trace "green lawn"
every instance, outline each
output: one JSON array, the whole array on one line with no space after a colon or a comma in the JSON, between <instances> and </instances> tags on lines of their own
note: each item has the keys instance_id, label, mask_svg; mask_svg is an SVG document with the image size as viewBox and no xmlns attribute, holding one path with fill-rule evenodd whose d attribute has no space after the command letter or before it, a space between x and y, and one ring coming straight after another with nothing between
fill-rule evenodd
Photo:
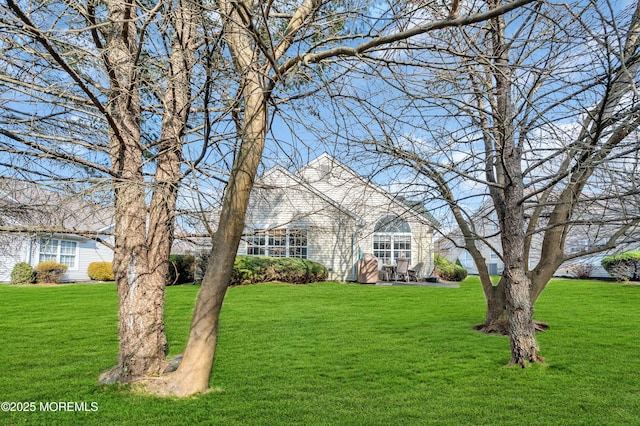
<instances>
[{"instance_id":1,"label":"green lawn","mask_svg":"<svg viewBox=\"0 0 640 426\"><path fill-rule=\"evenodd\" d=\"M214 425L397 425L408 424L495 425L553 425L640 424L640 286L588 281L553 280L537 304L536 318L550 323L551 329L538 337L546 364L528 368L504 367L509 359L509 343L506 337L481 335L470 328L484 317L484 301L477 279L469 278L459 289L426 287L382 287L328 283L300 286L270 284L231 288L225 301L217 359L211 381L214 392L188 400L162 399L131 394L126 388L97 386L98 374L115 363L117 351L117 295L113 284L48 287L0 286L0 401L35 402L35 412L0 412L0 425L26 424L165 425L209 424ZM183 350L197 287L168 287L167 302L167 331L173 356ZM40 410L40 403L83 402L98 411L69 412Z\"/></svg>"}]
</instances>

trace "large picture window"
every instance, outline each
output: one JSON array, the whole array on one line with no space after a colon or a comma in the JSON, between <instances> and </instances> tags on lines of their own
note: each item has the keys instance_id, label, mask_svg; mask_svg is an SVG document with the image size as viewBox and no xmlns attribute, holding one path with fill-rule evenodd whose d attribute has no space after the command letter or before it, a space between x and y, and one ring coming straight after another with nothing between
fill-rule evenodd
<instances>
[{"instance_id":1,"label":"large picture window","mask_svg":"<svg viewBox=\"0 0 640 426\"><path fill-rule=\"evenodd\" d=\"M382 261L383 264L391 265L396 263L397 259L401 257L409 259L409 264L411 264L411 229L408 223L404 219L394 216L387 216L378 221L374 228L373 241L373 254Z\"/></svg>"},{"instance_id":2,"label":"large picture window","mask_svg":"<svg viewBox=\"0 0 640 426\"><path fill-rule=\"evenodd\" d=\"M278 228L280 229L262 230L258 230L251 236L247 237L247 255L261 255L273 257L284 257L307 258L308 247L307 244L307 230L303 229L298 229Z\"/></svg>"},{"instance_id":3,"label":"large picture window","mask_svg":"<svg viewBox=\"0 0 640 426\"><path fill-rule=\"evenodd\" d=\"M40 241L39 262L52 261L65 265L70 269L77 269L78 262L77 259L78 256L77 251L77 242L71 241L52 239L41 239Z\"/></svg>"}]
</instances>

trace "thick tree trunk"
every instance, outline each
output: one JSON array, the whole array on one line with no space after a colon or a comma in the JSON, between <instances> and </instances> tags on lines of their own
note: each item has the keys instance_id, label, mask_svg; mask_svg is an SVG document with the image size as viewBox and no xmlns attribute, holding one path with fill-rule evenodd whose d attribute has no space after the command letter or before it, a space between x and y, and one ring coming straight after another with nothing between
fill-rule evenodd
<instances>
[{"instance_id":1,"label":"thick tree trunk","mask_svg":"<svg viewBox=\"0 0 640 426\"><path fill-rule=\"evenodd\" d=\"M111 85L109 110L113 120L111 124L111 150L112 168L119 178L114 184L116 225L115 235L114 272L117 281L119 301L119 337L120 345L117 365L99 377L102 383L131 382L151 374L159 374L164 366L167 346L163 320L165 283L173 238L177 195L180 176L181 148L190 105L190 72L193 62L193 42L195 35L195 11L191 2L180 2L175 18L176 37L172 44L167 90L164 95L165 114L163 119L152 200L147 210L145 181L142 172L143 147L140 141L140 113L137 30L135 25L136 5L125 0L109 0L107 4L112 25L105 31L106 46L104 52L105 64L111 79Z\"/></svg>"},{"instance_id":2,"label":"thick tree trunk","mask_svg":"<svg viewBox=\"0 0 640 426\"><path fill-rule=\"evenodd\" d=\"M489 157L493 160L497 185L489 188L500 223L502 252L505 267L502 279L504 286L506 310L508 315L508 330L511 348L511 364L525 366L527 362L535 362L540 360L533 319L533 308L530 298L531 282L527 276L525 255L526 237L526 229L524 213L524 184L522 166L522 147L515 139L513 123L514 114L511 97L512 80L511 75L512 70L509 64L509 46L505 41L505 16L500 16L490 21L495 71L493 73L495 83L492 136L494 141L495 153L491 149ZM492 7L497 7L502 3L498 0L492 0Z\"/></svg>"},{"instance_id":3,"label":"thick tree trunk","mask_svg":"<svg viewBox=\"0 0 640 426\"><path fill-rule=\"evenodd\" d=\"M116 247L114 255L114 272L118 288L119 306L119 352L117 365L100 376L101 383L130 382L149 374L159 373L163 365L166 347L163 318L165 272L149 261L146 237L146 205L144 201L144 187L137 183L123 182L116 191Z\"/></svg>"},{"instance_id":4,"label":"thick tree trunk","mask_svg":"<svg viewBox=\"0 0 640 426\"><path fill-rule=\"evenodd\" d=\"M535 327L533 319L533 307L530 300L529 293L530 283L524 272L524 268L516 267L510 270L506 275L505 282L505 286L507 306L507 311L509 318L509 333L511 352L511 359L509 364L516 364L525 367L528 362L544 361L538 354L539 348L535 336Z\"/></svg>"},{"instance_id":5,"label":"thick tree trunk","mask_svg":"<svg viewBox=\"0 0 640 426\"><path fill-rule=\"evenodd\" d=\"M515 364L525 367L527 362L533 362L542 361L538 354L538 347L535 336L535 327L533 319L533 307L530 296L531 282L526 272L526 263L524 259L525 235L523 200L523 189L522 182L513 171L519 168L519 156L507 154L512 150L508 149L504 156L507 170L511 171L512 181L504 190L504 202L506 207L504 215L500 217L503 231L501 235L505 268L503 274L506 308L508 316L508 333L510 338L511 354L510 364Z\"/></svg>"}]
</instances>

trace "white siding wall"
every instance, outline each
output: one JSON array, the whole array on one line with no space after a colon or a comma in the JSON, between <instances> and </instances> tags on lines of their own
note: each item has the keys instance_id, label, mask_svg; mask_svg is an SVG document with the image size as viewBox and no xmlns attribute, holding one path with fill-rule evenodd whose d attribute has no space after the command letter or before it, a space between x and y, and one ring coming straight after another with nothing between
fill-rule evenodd
<instances>
[{"instance_id":1,"label":"white siding wall","mask_svg":"<svg viewBox=\"0 0 640 426\"><path fill-rule=\"evenodd\" d=\"M39 262L39 245L40 239L27 235L16 235L14 236L4 236L2 240L2 247L0 247L0 282L10 282L10 275L12 270L16 263L23 262L29 263L35 268ZM91 262L104 261L110 262L113 258L113 254L112 250L101 244L94 241L75 237L61 237L57 236L51 238L61 240L77 242L77 250L76 267L69 269L65 277L65 281L88 281L89 279L87 272L88 267ZM11 244L6 243L11 240Z\"/></svg>"},{"instance_id":2,"label":"white siding wall","mask_svg":"<svg viewBox=\"0 0 640 426\"><path fill-rule=\"evenodd\" d=\"M425 218L401 203L393 200L387 195L374 186L368 184L352 172L333 162L329 156L322 156L300 171L302 179L321 192L365 221L365 225L358 234L357 244L362 253L373 253L373 233L376 223L385 216L392 215L403 217L410 225L412 232L412 267L421 266L420 275L427 276L433 271L433 230L431 226L425 223Z\"/></svg>"},{"instance_id":3,"label":"white siding wall","mask_svg":"<svg viewBox=\"0 0 640 426\"><path fill-rule=\"evenodd\" d=\"M250 233L257 229L290 228L307 228L308 253L306 258L319 262L329 269L330 274L329 278L333 280L347 280L352 278L355 256L352 239L355 228L355 220L346 213L290 177L286 172L277 169L262 178L261 182L265 189L255 189L247 217L245 233ZM246 244L242 243L238 253L246 253Z\"/></svg>"},{"instance_id":4,"label":"white siding wall","mask_svg":"<svg viewBox=\"0 0 640 426\"><path fill-rule=\"evenodd\" d=\"M88 281L89 279L87 272L89 264L93 262L111 262L113 259L113 251L102 244L92 240L87 240L79 242L78 247L79 254L78 261L78 268L72 271L70 269L67 274L67 279L70 281Z\"/></svg>"},{"instance_id":5,"label":"white siding wall","mask_svg":"<svg viewBox=\"0 0 640 426\"><path fill-rule=\"evenodd\" d=\"M16 263L23 262L28 262L29 260L28 254L29 252L30 237L25 234L7 234L0 237L0 282L10 282L11 278L11 273Z\"/></svg>"}]
</instances>

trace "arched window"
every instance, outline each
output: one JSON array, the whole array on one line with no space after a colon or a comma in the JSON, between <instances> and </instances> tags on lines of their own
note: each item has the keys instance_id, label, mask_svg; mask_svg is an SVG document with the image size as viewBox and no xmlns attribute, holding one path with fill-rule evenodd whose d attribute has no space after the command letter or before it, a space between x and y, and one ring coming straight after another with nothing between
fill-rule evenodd
<instances>
[{"instance_id":1,"label":"arched window","mask_svg":"<svg viewBox=\"0 0 640 426\"><path fill-rule=\"evenodd\" d=\"M384 217L378 221L374 227L373 242L373 252L375 256L382 260L383 264L395 264L398 257L403 257L409 259L409 264L411 264L411 229L407 221L399 217L390 215Z\"/></svg>"}]
</instances>

